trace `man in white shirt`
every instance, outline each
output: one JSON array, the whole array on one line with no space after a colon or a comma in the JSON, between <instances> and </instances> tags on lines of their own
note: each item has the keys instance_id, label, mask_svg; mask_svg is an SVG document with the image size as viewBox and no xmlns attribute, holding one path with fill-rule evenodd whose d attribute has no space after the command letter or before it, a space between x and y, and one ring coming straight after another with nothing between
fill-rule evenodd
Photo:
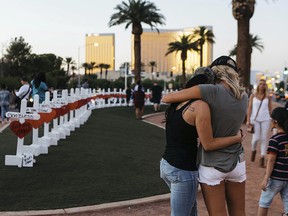
<instances>
[{"instance_id":1,"label":"man in white shirt","mask_svg":"<svg viewBox=\"0 0 288 216\"><path fill-rule=\"evenodd\" d=\"M21 100L24 99L28 100L30 96L31 90L31 88L26 77L22 77L21 79L21 83L22 85L19 90L18 92L14 92L16 96L20 98L20 103L16 104L16 106L19 110L20 108Z\"/></svg>"}]
</instances>

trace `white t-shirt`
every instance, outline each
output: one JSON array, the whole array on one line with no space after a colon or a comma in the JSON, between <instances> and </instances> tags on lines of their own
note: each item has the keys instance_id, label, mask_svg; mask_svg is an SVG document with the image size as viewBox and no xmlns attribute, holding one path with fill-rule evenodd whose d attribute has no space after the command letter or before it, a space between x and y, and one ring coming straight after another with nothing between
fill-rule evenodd
<instances>
[{"instance_id":1,"label":"white t-shirt","mask_svg":"<svg viewBox=\"0 0 288 216\"><path fill-rule=\"evenodd\" d=\"M134 87L134 91L138 91L138 89L139 85L137 85ZM141 89L144 93L145 90L143 86L142 85L142 89Z\"/></svg>"},{"instance_id":2,"label":"white t-shirt","mask_svg":"<svg viewBox=\"0 0 288 216\"><path fill-rule=\"evenodd\" d=\"M24 98L28 100L29 98L29 94L31 91L31 89L29 84L25 84L21 86L18 92L15 92L16 96L17 96L22 99L24 99ZM25 94L25 98L24 96Z\"/></svg>"}]
</instances>

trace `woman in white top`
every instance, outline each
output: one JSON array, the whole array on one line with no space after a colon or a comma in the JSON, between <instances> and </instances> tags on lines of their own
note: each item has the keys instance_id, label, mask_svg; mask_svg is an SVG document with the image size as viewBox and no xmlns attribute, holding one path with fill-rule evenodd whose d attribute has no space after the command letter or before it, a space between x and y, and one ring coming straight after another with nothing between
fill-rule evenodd
<instances>
[{"instance_id":1,"label":"woman in white top","mask_svg":"<svg viewBox=\"0 0 288 216\"><path fill-rule=\"evenodd\" d=\"M247 113L247 120L246 124L249 125L254 124L254 132L252 136L252 148L251 161L255 161L256 151L257 147L257 143L260 142L261 144L261 150L260 167L264 167L265 157L267 148L268 138L268 131L270 127L270 119L272 108L271 98L268 94L268 88L265 80L261 79L258 84L255 93L250 95ZM261 103L262 100L262 105Z\"/></svg>"}]
</instances>

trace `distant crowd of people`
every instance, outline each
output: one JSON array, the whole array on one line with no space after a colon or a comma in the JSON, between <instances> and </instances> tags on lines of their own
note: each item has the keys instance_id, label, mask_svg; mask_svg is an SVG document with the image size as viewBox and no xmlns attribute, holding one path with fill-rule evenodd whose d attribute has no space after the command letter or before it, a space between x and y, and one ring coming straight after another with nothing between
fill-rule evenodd
<instances>
[{"instance_id":1,"label":"distant crowd of people","mask_svg":"<svg viewBox=\"0 0 288 216\"><path fill-rule=\"evenodd\" d=\"M9 87L4 84L1 85L0 90L0 99L1 119L1 123L4 124L9 122L9 120L6 116L6 114L11 106L14 105L16 110L20 111L21 101L22 99L26 99L27 101L28 106L33 106L33 99L35 95L39 95L39 103L42 103L45 99L45 93L49 90L47 85L46 82L46 78L45 73L40 72L35 75L31 82L24 76L20 79L21 86L18 90L14 90L8 91Z\"/></svg>"},{"instance_id":2,"label":"distant crowd of people","mask_svg":"<svg viewBox=\"0 0 288 216\"><path fill-rule=\"evenodd\" d=\"M125 91L126 95L126 105L130 107L130 103L131 99L133 100L133 104L135 109L135 112L136 120L140 120L144 119L142 117L144 112L145 100L146 96L145 94L145 90L141 83L142 82L137 82L133 90L128 85ZM154 110L155 112L159 112L161 111L160 106L162 95L163 88L156 82L154 82L152 87L151 90L150 100L153 104Z\"/></svg>"},{"instance_id":3,"label":"distant crowd of people","mask_svg":"<svg viewBox=\"0 0 288 216\"><path fill-rule=\"evenodd\" d=\"M9 123L9 119L6 117L6 113L10 110L15 110L20 111L21 103L22 99L27 99L27 106L32 107L33 105L33 100L35 95L39 95L39 103L41 104L45 99L45 95L47 91L50 91L50 99L54 98L53 97L53 92L54 88L52 87L49 88L46 81L46 76L44 72L39 72L30 80L25 76L21 77L19 81L21 85L20 85L19 89L15 89L11 90L11 88L5 84L0 85L0 123L4 124ZM84 78L84 81L81 86L83 88L89 88L89 82L87 78Z\"/></svg>"}]
</instances>

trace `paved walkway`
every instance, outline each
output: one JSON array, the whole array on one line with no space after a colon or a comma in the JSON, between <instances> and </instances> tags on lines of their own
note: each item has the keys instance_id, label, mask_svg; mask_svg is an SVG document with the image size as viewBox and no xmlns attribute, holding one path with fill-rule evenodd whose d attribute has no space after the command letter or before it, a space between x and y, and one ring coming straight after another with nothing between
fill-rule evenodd
<instances>
[{"instance_id":1,"label":"paved walkway","mask_svg":"<svg viewBox=\"0 0 288 216\"><path fill-rule=\"evenodd\" d=\"M61 216L65 215L74 216L136 216L169 216L170 214L169 194L158 196L135 200L99 205L84 207L46 211L13 212L0 212L0 216L35 216L46 215ZM258 165L259 155L254 163L249 160L251 155L251 134L246 134L246 136L243 145L245 149L247 170L246 193L246 216L255 216L257 212L259 196L261 192L260 185L264 175L265 169L259 167ZM283 211L281 200L279 194L274 199L269 212L268 216L280 216ZM145 117L144 121L154 124L157 126L164 127L163 123L161 123L164 117L163 113L159 113ZM203 199L201 191L198 191L198 206L199 216L208 216L208 214ZM243 131L246 131L246 127L243 123L242 127ZM280 106L276 103L273 103L273 107ZM258 144L258 152L260 152L260 147Z\"/></svg>"}]
</instances>

